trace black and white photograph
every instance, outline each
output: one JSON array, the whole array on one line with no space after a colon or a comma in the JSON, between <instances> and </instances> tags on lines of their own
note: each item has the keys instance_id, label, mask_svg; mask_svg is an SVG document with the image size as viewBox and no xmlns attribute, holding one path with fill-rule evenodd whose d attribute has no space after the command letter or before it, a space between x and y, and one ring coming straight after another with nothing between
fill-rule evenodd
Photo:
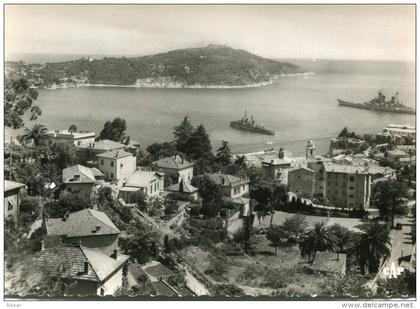
<instances>
[{"instance_id":1,"label":"black and white photograph","mask_svg":"<svg viewBox=\"0 0 420 309\"><path fill-rule=\"evenodd\" d=\"M3 4L3 177L4 194L3 243L3 303L10 308L29 308L32 301L39 306L51 299L50 307L74 301L121 301L121 305L145 306L153 300L177 301L197 306L197 301L279 301L275 306L311 306L319 300L335 303L336 308L352 308L352 301L364 301L360 308L415 308L416 291L416 3L267 3L26 3L12 2Z\"/></svg>"}]
</instances>

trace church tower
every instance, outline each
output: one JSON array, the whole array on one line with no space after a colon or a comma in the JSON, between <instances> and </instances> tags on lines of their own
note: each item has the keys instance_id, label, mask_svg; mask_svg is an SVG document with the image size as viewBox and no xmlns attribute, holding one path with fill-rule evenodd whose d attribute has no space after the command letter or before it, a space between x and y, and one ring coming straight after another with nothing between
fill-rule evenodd
<instances>
[{"instance_id":1,"label":"church tower","mask_svg":"<svg viewBox=\"0 0 420 309\"><path fill-rule=\"evenodd\" d=\"M315 150L316 148L314 143L312 143L314 142L310 140L307 142L306 149L306 159L313 159L315 156Z\"/></svg>"}]
</instances>

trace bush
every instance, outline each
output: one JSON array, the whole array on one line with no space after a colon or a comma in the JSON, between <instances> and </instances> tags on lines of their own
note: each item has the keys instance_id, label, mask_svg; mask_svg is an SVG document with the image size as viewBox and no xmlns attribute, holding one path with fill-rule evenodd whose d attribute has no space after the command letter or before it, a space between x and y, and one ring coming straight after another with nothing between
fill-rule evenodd
<instances>
[{"instance_id":1,"label":"bush","mask_svg":"<svg viewBox=\"0 0 420 309\"><path fill-rule=\"evenodd\" d=\"M266 273L265 279L263 283L261 284L265 287L270 287L268 288L278 289L287 287L290 282L290 280L289 276L286 276L282 270L278 269L272 269Z\"/></svg>"}]
</instances>

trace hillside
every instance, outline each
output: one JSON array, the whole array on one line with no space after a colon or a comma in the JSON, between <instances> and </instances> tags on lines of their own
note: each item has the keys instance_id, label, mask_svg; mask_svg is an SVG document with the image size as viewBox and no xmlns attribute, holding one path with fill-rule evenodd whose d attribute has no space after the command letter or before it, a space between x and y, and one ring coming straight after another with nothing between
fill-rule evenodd
<instances>
[{"instance_id":1,"label":"hillside","mask_svg":"<svg viewBox=\"0 0 420 309\"><path fill-rule=\"evenodd\" d=\"M131 85L146 86L150 84L167 86L172 84L176 86L212 85L217 86L237 86L268 82L274 75L304 73L303 68L290 63L271 60L257 56L243 50L234 49L226 46L210 45L206 47L176 50L154 55L131 58L116 58L90 59L83 58L78 60L54 63L48 63L40 68L37 75L39 86L47 86L52 84L73 83L101 84L110 85Z\"/></svg>"}]
</instances>

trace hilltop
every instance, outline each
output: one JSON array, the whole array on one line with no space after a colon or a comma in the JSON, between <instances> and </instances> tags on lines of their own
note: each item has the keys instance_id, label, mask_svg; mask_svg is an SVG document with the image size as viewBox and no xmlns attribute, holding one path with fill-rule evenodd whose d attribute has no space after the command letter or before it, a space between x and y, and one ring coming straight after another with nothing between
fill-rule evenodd
<instances>
[{"instance_id":1,"label":"hilltop","mask_svg":"<svg viewBox=\"0 0 420 309\"><path fill-rule=\"evenodd\" d=\"M114 85L127 86L131 85L164 87L203 86L241 86L266 83L276 75L303 73L304 69L291 63L272 60L260 57L243 50L231 48L227 46L217 45L210 45L206 47L182 49L148 56L128 58L124 57L107 57L100 59L90 59L82 58L77 60L45 64L36 69L35 85L48 87L54 84L72 83L98 85Z\"/></svg>"}]
</instances>

